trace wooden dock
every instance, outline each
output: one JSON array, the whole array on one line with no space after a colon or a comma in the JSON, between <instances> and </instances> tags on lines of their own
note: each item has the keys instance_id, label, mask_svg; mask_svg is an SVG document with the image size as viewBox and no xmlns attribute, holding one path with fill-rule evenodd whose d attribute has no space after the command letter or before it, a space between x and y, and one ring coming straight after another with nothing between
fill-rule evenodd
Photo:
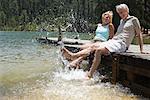
<instances>
[{"instance_id":1,"label":"wooden dock","mask_svg":"<svg viewBox=\"0 0 150 100\"><path fill-rule=\"evenodd\" d=\"M78 45L83 45L81 44L92 42L88 40L72 39L68 38L63 38L62 41L64 44ZM46 38L48 37L41 37L36 39L41 43L55 44L59 44L58 38L52 37Z\"/></svg>"},{"instance_id":2,"label":"wooden dock","mask_svg":"<svg viewBox=\"0 0 150 100\"><path fill-rule=\"evenodd\" d=\"M139 46L135 45L131 45L129 49L126 53L115 53L108 56L102 56L102 60L101 64L105 66L110 66L110 67L112 70L112 76L111 81L114 85L115 84L118 82L130 88L132 92L148 97L150 97L150 54L141 54L139 50ZM88 40L66 39L64 39L62 40L67 48L74 51L75 52L76 52L80 49L77 47L82 44L92 42ZM47 43L57 43L57 38L41 38L41 40L42 40L46 39ZM144 51L149 52L150 52L150 45L144 45Z\"/></svg>"},{"instance_id":3,"label":"wooden dock","mask_svg":"<svg viewBox=\"0 0 150 100\"><path fill-rule=\"evenodd\" d=\"M141 94L145 96L150 97L150 54L141 54L139 51L139 46L133 45L131 45L129 49L126 53L114 54L112 64L112 82L114 83L119 82L125 85L126 86L130 87L131 90L136 93ZM145 45L144 47L146 52L150 51L150 45Z\"/></svg>"},{"instance_id":4,"label":"wooden dock","mask_svg":"<svg viewBox=\"0 0 150 100\"><path fill-rule=\"evenodd\" d=\"M102 58L101 65L106 66L110 66L112 71L112 75L111 82L114 84L118 83L118 82L130 88L132 92L137 94L142 95L146 97L150 97L150 54L141 54L139 51L139 46L135 45L131 45L129 49L126 53L116 53L106 56L102 56ZM76 52L77 50L75 49L76 45L66 45L68 49L72 50L70 49L72 48ZM150 45L144 45L145 51L150 51Z\"/></svg>"}]
</instances>

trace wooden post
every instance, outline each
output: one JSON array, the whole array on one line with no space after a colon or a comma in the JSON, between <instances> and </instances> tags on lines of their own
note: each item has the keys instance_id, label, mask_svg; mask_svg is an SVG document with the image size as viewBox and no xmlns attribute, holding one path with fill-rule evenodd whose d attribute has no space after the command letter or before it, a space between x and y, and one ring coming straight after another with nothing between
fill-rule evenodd
<instances>
[{"instance_id":1,"label":"wooden post","mask_svg":"<svg viewBox=\"0 0 150 100\"><path fill-rule=\"evenodd\" d=\"M112 83L115 84L116 84L117 80L118 82L119 70L119 55L115 55L117 54L113 55L112 66Z\"/></svg>"},{"instance_id":2,"label":"wooden post","mask_svg":"<svg viewBox=\"0 0 150 100\"><path fill-rule=\"evenodd\" d=\"M62 32L59 24L58 30L59 28L58 40L58 42L62 40Z\"/></svg>"},{"instance_id":3,"label":"wooden post","mask_svg":"<svg viewBox=\"0 0 150 100\"><path fill-rule=\"evenodd\" d=\"M47 37L45 37L45 43L48 44L49 44L49 41Z\"/></svg>"},{"instance_id":4,"label":"wooden post","mask_svg":"<svg viewBox=\"0 0 150 100\"><path fill-rule=\"evenodd\" d=\"M127 79L129 82L129 84L132 84L134 82L135 78L135 77L134 73L133 73L129 71L127 71Z\"/></svg>"}]
</instances>

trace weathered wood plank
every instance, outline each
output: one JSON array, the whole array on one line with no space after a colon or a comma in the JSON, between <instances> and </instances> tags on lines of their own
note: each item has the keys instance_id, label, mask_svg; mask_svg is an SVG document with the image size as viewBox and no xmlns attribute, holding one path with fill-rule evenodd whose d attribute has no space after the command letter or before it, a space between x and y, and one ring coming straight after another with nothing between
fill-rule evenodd
<instances>
[{"instance_id":1,"label":"weathered wood plank","mask_svg":"<svg viewBox=\"0 0 150 100\"><path fill-rule=\"evenodd\" d=\"M148 70L143 67L139 68L135 66L123 64L120 64L120 69L130 72L134 73L145 76L150 77L150 69ZM140 66L142 66L141 64Z\"/></svg>"},{"instance_id":2,"label":"weathered wood plank","mask_svg":"<svg viewBox=\"0 0 150 100\"><path fill-rule=\"evenodd\" d=\"M150 99L150 88L148 88L136 83L131 83L131 85L127 86L135 93L141 95L141 94L146 97L149 97Z\"/></svg>"}]
</instances>

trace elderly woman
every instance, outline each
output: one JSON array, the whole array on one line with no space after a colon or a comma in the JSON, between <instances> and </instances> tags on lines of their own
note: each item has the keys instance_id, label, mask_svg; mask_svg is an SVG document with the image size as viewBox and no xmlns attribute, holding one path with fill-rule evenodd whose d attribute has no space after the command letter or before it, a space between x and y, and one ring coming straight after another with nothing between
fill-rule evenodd
<instances>
[{"instance_id":1,"label":"elderly woman","mask_svg":"<svg viewBox=\"0 0 150 100\"><path fill-rule=\"evenodd\" d=\"M116 6L116 10L119 15L121 18L120 24L117 30L117 32L113 38L105 42L103 42L99 43L99 45L94 47L91 52L94 52L95 50L94 59L92 65L87 75L90 79L93 75L93 74L99 65L100 64L101 56L102 55L110 54L112 52L125 52L129 47L135 35L137 35L139 40L140 48L140 52L143 53L143 40L142 35L140 29L140 25L139 21L136 17L132 16L129 15L129 9L127 5L125 4L121 4ZM80 51L77 53L72 53L64 49L64 53L65 51L67 55L74 58L77 57L79 59L81 56L89 54L89 52L84 53L81 51Z\"/></svg>"}]
</instances>

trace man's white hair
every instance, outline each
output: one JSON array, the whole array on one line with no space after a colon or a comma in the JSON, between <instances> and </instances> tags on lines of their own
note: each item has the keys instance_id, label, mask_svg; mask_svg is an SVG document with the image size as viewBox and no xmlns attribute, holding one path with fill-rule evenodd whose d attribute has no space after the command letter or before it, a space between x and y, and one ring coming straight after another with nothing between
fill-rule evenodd
<instances>
[{"instance_id":1,"label":"man's white hair","mask_svg":"<svg viewBox=\"0 0 150 100\"><path fill-rule=\"evenodd\" d=\"M121 9L126 9L129 14L129 9L127 5L125 4L121 4L116 6L116 11L119 12L118 10Z\"/></svg>"}]
</instances>

